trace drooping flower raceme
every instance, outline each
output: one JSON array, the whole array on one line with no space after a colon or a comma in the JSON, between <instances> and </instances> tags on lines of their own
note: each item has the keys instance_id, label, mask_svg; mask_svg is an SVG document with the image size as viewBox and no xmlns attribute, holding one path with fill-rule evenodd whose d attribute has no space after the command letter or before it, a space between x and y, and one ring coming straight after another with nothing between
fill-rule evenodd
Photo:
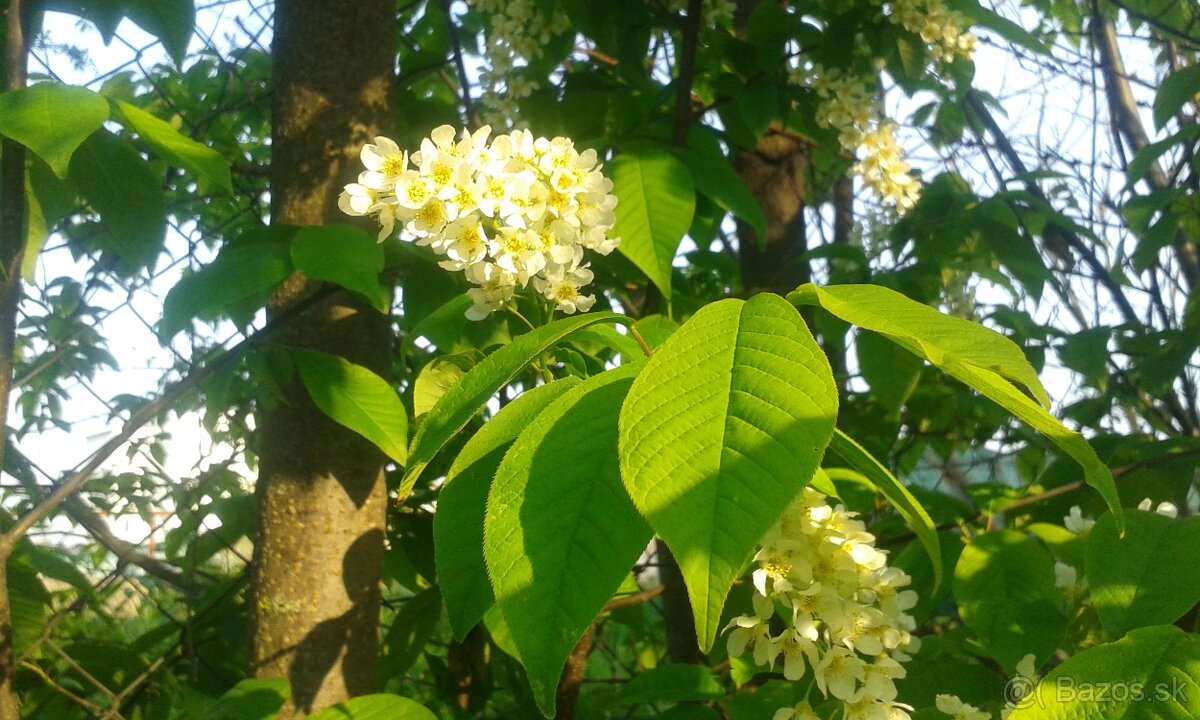
<instances>
[{"instance_id":1,"label":"drooping flower raceme","mask_svg":"<svg viewBox=\"0 0 1200 720\"><path fill-rule=\"evenodd\" d=\"M920 195L921 185L911 174L911 168L895 138L896 124L886 119L874 90L874 75L823 67L813 63L801 63L792 76L793 82L811 87L819 97L816 119L819 124L837 131L840 147L859 158L851 170L884 202L902 214L914 206ZM920 37L937 65L971 58L977 46L977 38L967 30L967 20L962 14L949 8L943 0L876 0L880 10L891 22ZM874 67L875 74L886 66L883 60L859 55L854 67Z\"/></svg>"},{"instance_id":2,"label":"drooping flower raceme","mask_svg":"<svg viewBox=\"0 0 1200 720\"><path fill-rule=\"evenodd\" d=\"M543 12L536 0L468 0L468 4L487 15L490 19L484 55L486 64L479 69L482 111L485 120L498 126L512 126L517 120L517 102L539 89L539 83L520 74L517 70L542 56L544 47L552 40L570 29L570 22L565 10L556 6L548 13Z\"/></svg>"},{"instance_id":3,"label":"drooping flower raceme","mask_svg":"<svg viewBox=\"0 0 1200 720\"><path fill-rule=\"evenodd\" d=\"M795 682L811 671L821 694L841 700L847 720L908 720L910 707L895 702L897 695L895 681L906 676L902 664L919 647L919 639L911 634L916 624L907 611L918 601L915 591L904 589L911 580L903 571L888 566L886 553L875 548L874 537L856 517L839 505L830 507L824 494L808 487L764 539L755 559L753 614L734 618L727 627L729 655L738 656L750 652L756 663L771 666L782 661L784 677ZM811 719L812 711L807 702L778 710L773 720ZM783 631L774 633L771 619L782 615Z\"/></svg>"},{"instance_id":4,"label":"drooping flower raceme","mask_svg":"<svg viewBox=\"0 0 1200 720\"><path fill-rule=\"evenodd\" d=\"M531 286L566 314L589 310L596 298L582 289L593 280L584 252L590 250L606 255L618 246L619 239L608 236L615 220L616 197L594 150L577 151L568 138L536 138L526 129L490 139L490 127L458 135L452 126L440 126L422 141L420 150L409 155L388 138L378 137L360 152L366 170L342 193L338 204L346 214L374 216L380 224L379 240L384 240L399 224L401 236L431 248L440 258L441 268L460 273L474 286L467 292L473 303L466 316L477 321L510 303L517 289Z\"/></svg>"}]
</instances>

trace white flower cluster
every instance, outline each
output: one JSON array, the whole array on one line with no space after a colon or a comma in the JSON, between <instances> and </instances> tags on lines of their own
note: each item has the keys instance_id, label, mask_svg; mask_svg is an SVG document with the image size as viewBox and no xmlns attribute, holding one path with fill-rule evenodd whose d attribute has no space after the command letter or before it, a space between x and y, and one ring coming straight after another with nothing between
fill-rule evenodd
<instances>
[{"instance_id":1,"label":"white flower cluster","mask_svg":"<svg viewBox=\"0 0 1200 720\"><path fill-rule=\"evenodd\" d=\"M938 61L949 63L959 58L970 60L977 47L977 37L965 29L967 21L963 14L949 8L943 0L890 0L891 12L887 14L892 22L921 37Z\"/></svg>"},{"instance_id":2,"label":"white flower cluster","mask_svg":"<svg viewBox=\"0 0 1200 720\"><path fill-rule=\"evenodd\" d=\"M875 194L902 214L914 206L920 195L921 185L911 174L911 168L895 138L895 123L884 120L873 90L863 78L844 74L835 69L828 71L816 64L805 75L808 83L817 93L820 99L816 117L818 124L838 130L840 144L846 151L857 154L860 150L863 156L851 169Z\"/></svg>"},{"instance_id":3,"label":"white flower cluster","mask_svg":"<svg viewBox=\"0 0 1200 720\"><path fill-rule=\"evenodd\" d=\"M549 18L543 15L534 0L468 0L468 4L490 17L485 50L486 64L479 72L484 121L502 127L513 126L518 114L518 101L529 96L540 87L538 83L513 72L520 67L542 56L544 46L554 38L570 29L570 21L565 12L556 6Z\"/></svg>"},{"instance_id":4,"label":"white flower cluster","mask_svg":"<svg viewBox=\"0 0 1200 720\"><path fill-rule=\"evenodd\" d=\"M814 88L820 100L816 117L818 124L837 130L841 147L849 153L862 156L852 169L879 198L902 214L913 207L919 198L921 186L911 173L911 167L895 137L896 124L884 118L869 77L849 75L836 69L826 69L819 65L800 66L793 74L793 81ZM962 14L949 8L943 0L890 0L883 12L892 22L921 37L938 63L971 58L977 46L977 38L965 28L968 23ZM876 58L872 63L878 71L884 62Z\"/></svg>"},{"instance_id":5,"label":"white flower cluster","mask_svg":"<svg viewBox=\"0 0 1200 720\"><path fill-rule=\"evenodd\" d=\"M611 194L612 182L603 176L595 150L577 151L568 138L536 138L527 130L497 136L489 143L490 127L471 133L464 129L458 140L453 126L438 126L411 157L385 136L363 147L361 155L366 171L340 195L339 205L346 214L375 216L381 225L380 242L400 223L404 234L443 257L439 264L449 271L461 271L475 287L467 291L474 304L465 314L476 321L508 305L518 287L532 286L567 314L590 309L596 297L580 292L594 277L583 260L585 248L606 255L618 246L619 239L609 237L617 199Z\"/></svg>"},{"instance_id":6,"label":"white flower cluster","mask_svg":"<svg viewBox=\"0 0 1200 720\"><path fill-rule=\"evenodd\" d=\"M908 720L911 707L897 703L895 680L906 676L902 664L920 644L912 634L916 624L907 612L918 601L915 591L903 589L911 580L903 571L888 566L886 553L875 548L873 535L866 532L863 523L840 505L831 508L823 494L808 487L765 538L756 557L754 615L736 617L729 623L728 650L732 657L751 651L756 663L771 666L782 657L784 676L797 681L810 669L821 692L842 702L846 720ZM812 720L816 717L807 701L777 711L772 720ZM783 610L784 629L776 635L770 626L778 605Z\"/></svg>"},{"instance_id":7,"label":"white flower cluster","mask_svg":"<svg viewBox=\"0 0 1200 720\"><path fill-rule=\"evenodd\" d=\"M1138 510L1145 512L1154 512L1159 515L1172 519L1176 519L1179 514L1179 509L1174 503L1167 501L1162 502L1155 506L1150 498L1145 498L1138 504Z\"/></svg>"}]
</instances>

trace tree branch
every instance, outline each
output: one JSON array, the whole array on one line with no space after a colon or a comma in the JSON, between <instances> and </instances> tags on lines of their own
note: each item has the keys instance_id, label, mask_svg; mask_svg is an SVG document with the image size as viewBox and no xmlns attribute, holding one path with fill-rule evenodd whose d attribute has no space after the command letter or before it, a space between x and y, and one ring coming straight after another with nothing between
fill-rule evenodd
<instances>
[{"instance_id":1,"label":"tree branch","mask_svg":"<svg viewBox=\"0 0 1200 720\"><path fill-rule=\"evenodd\" d=\"M1107 98L1113 123L1135 154L1143 150L1151 142L1141 122L1120 51L1113 22L1100 10L1099 0L1093 0L1092 25L1093 40L1100 54L1100 70L1104 77ZM1177 226L1172 246L1189 289L1195 289L1200 280L1200 258L1195 240ZM1170 190L1172 185L1158 162L1149 163L1146 179L1153 189L1160 191Z\"/></svg>"}]
</instances>

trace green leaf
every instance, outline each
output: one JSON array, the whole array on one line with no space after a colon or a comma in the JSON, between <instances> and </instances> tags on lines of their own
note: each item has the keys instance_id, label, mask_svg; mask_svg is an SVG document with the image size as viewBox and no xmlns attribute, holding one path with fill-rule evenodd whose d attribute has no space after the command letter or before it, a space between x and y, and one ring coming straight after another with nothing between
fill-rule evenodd
<instances>
[{"instance_id":1,"label":"green leaf","mask_svg":"<svg viewBox=\"0 0 1200 720\"><path fill-rule=\"evenodd\" d=\"M33 283L40 253L51 231L67 214L73 207L76 201L74 189L66 182L56 177L46 164L33 157L27 165L26 186L26 237L21 272L26 281Z\"/></svg>"},{"instance_id":2,"label":"green leaf","mask_svg":"<svg viewBox=\"0 0 1200 720\"><path fill-rule=\"evenodd\" d=\"M1193 101L1200 90L1200 66L1193 65L1173 73L1163 80L1156 95L1153 105L1153 118L1157 129L1161 131L1169 121L1173 117L1189 102Z\"/></svg>"},{"instance_id":3,"label":"green leaf","mask_svg":"<svg viewBox=\"0 0 1200 720\"><path fill-rule=\"evenodd\" d=\"M757 543L813 476L832 433L837 413L837 394L830 366L795 309L777 295L759 294L747 301L723 300L704 307L664 342L637 378L622 411L620 454L623 480L636 506L670 547L682 568L694 612L698 639L705 651L713 645L728 589L752 556Z\"/></svg>"},{"instance_id":4,"label":"green leaf","mask_svg":"<svg viewBox=\"0 0 1200 720\"><path fill-rule=\"evenodd\" d=\"M165 49L177 66L182 67L188 44L192 36L195 23L195 9L194 0L124 0L125 13L127 17L148 33L159 38Z\"/></svg>"},{"instance_id":5,"label":"green leaf","mask_svg":"<svg viewBox=\"0 0 1200 720\"><path fill-rule=\"evenodd\" d=\"M380 676L385 681L403 676L420 656L437 628L442 612L442 600L438 587L433 587L425 590L403 602L384 638L382 645L383 654L380 660Z\"/></svg>"},{"instance_id":6,"label":"green leaf","mask_svg":"<svg viewBox=\"0 0 1200 720\"><path fill-rule=\"evenodd\" d=\"M19 90L0 93L0 133L22 144L47 163L59 178L66 177L72 156L82 143L109 119L108 103L99 95L87 89L55 83L44 83Z\"/></svg>"},{"instance_id":7,"label":"green leaf","mask_svg":"<svg viewBox=\"0 0 1200 720\"><path fill-rule=\"evenodd\" d=\"M387 300L381 288L379 277L384 265L383 246L367 233L351 225L338 223L327 225L302 227L296 233L292 242L291 253L293 264L310 279L335 283L362 296L376 309L387 312Z\"/></svg>"},{"instance_id":8,"label":"green leaf","mask_svg":"<svg viewBox=\"0 0 1200 720\"><path fill-rule=\"evenodd\" d=\"M366 368L352 363L340 357L312 350L295 348L291 351L304 384L317 407L332 419L368 439L401 467L406 463L407 413L400 399L387 381Z\"/></svg>"},{"instance_id":9,"label":"green leaf","mask_svg":"<svg viewBox=\"0 0 1200 720\"><path fill-rule=\"evenodd\" d=\"M985 648L1009 672L1014 671L1017 663L1028 653L1033 653L1040 665L1055 651L1066 628L1066 619L1060 610L1061 594L1056 588L1052 557L1037 541L1017 531L1001 530L980 535L964 548L954 572L953 590L963 621L974 631Z\"/></svg>"},{"instance_id":10,"label":"green leaf","mask_svg":"<svg viewBox=\"0 0 1200 720\"><path fill-rule=\"evenodd\" d=\"M1091 720L1193 720L1200 717L1200 636L1187 633L1175 626L1156 626L1133 631L1119 641L1088 649L1067 660L1043 678L1032 694L1024 699L1008 720L1065 720L1083 718Z\"/></svg>"},{"instance_id":11,"label":"green leaf","mask_svg":"<svg viewBox=\"0 0 1200 720\"><path fill-rule=\"evenodd\" d=\"M415 701L395 695L385 694L374 694L357 697L330 707L321 712L309 716L308 720L436 720L436 716L429 710Z\"/></svg>"},{"instance_id":12,"label":"green leaf","mask_svg":"<svg viewBox=\"0 0 1200 720\"><path fill-rule=\"evenodd\" d=\"M7 592L9 593L12 629L11 639L13 652L20 654L35 644L43 633L44 626L50 614L50 597L36 571L26 563L10 557L7 562Z\"/></svg>"},{"instance_id":13,"label":"green leaf","mask_svg":"<svg viewBox=\"0 0 1200 720\"><path fill-rule=\"evenodd\" d=\"M1131 186L1144 178L1161 156L1179 144L1190 141L1200 136L1200 126L1192 125L1186 127L1162 140L1151 143L1140 149L1129 163L1126 169L1127 181Z\"/></svg>"},{"instance_id":14,"label":"green leaf","mask_svg":"<svg viewBox=\"0 0 1200 720\"><path fill-rule=\"evenodd\" d=\"M716 138L709 129L697 124L689 133L687 149L681 155L689 169L697 190L712 199L714 203L753 228L761 244L766 242L766 221L762 210L753 194L742 179L733 171L731 163L722 150Z\"/></svg>"},{"instance_id":15,"label":"green leaf","mask_svg":"<svg viewBox=\"0 0 1200 720\"><path fill-rule=\"evenodd\" d=\"M874 332L862 331L856 335L856 350L861 374L870 386L873 394L892 416L897 416L906 401L916 389L923 364L920 359Z\"/></svg>"},{"instance_id":16,"label":"green leaf","mask_svg":"<svg viewBox=\"0 0 1200 720\"><path fill-rule=\"evenodd\" d=\"M134 131L157 153L166 160L209 181L218 188L229 194L233 193L229 164L221 155L212 149L184 135L172 125L137 107L122 101L116 101L115 105L126 127Z\"/></svg>"},{"instance_id":17,"label":"green leaf","mask_svg":"<svg viewBox=\"0 0 1200 720\"><path fill-rule=\"evenodd\" d=\"M433 408L439 399L466 374L479 357L479 353L461 353L451 355L436 357L422 368L413 384L413 413L415 418L419 419Z\"/></svg>"},{"instance_id":18,"label":"green leaf","mask_svg":"<svg viewBox=\"0 0 1200 720\"><path fill-rule=\"evenodd\" d=\"M932 519L912 493L884 466L854 440L839 429L835 429L828 449L868 479L875 488L894 506L916 535L931 560L934 573L934 588L932 592L936 593L942 582L942 563L940 546L936 526Z\"/></svg>"},{"instance_id":19,"label":"green leaf","mask_svg":"<svg viewBox=\"0 0 1200 720\"><path fill-rule=\"evenodd\" d=\"M457 639L462 640L494 602L483 553L485 511L492 480L505 452L520 433L565 392L579 383L579 378L569 377L525 392L503 408L482 427L462 448L450 469L439 495L433 526L437 575L451 627Z\"/></svg>"},{"instance_id":20,"label":"green leaf","mask_svg":"<svg viewBox=\"0 0 1200 720\"><path fill-rule=\"evenodd\" d=\"M1044 60L1053 61L1053 55L1049 47L1039 38L1018 24L984 7L974 0L955 0L950 5L964 14L974 24L987 28L1015 45L1024 47L1043 57Z\"/></svg>"},{"instance_id":21,"label":"green leaf","mask_svg":"<svg viewBox=\"0 0 1200 720\"><path fill-rule=\"evenodd\" d=\"M400 503L406 498L424 469L446 442L464 427L492 396L516 377L526 365L548 348L576 330L598 323L625 321L624 317L607 311L566 318L529 332L491 354L477 365L441 398L419 426L411 446L410 461L399 491Z\"/></svg>"},{"instance_id":22,"label":"green leaf","mask_svg":"<svg viewBox=\"0 0 1200 720\"><path fill-rule=\"evenodd\" d=\"M725 688L711 669L700 665L684 664L667 664L637 675L625 684L616 701L621 704L662 703L719 700L725 698Z\"/></svg>"},{"instance_id":23,"label":"green leaf","mask_svg":"<svg viewBox=\"0 0 1200 720\"><path fill-rule=\"evenodd\" d=\"M1120 504L1112 474L1108 467L1102 462L1082 435L1068 428L1027 396L1019 391L998 374L981 368L952 361L942 368L945 372L978 391L1045 436L1062 451L1074 459L1083 469L1085 481L1097 490L1110 508L1118 509ZM1119 527L1124 520L1118 515L1117 521Z\"/></svg>"},{"instance_id":24,"label":"green leaf","mask_svg":"<svg viewBox=\"0 0 1200 720\"><path fill-rule=\"evenodd\" d=\"M1034 370L1017 345L1002 335L979 324L948 316L886 288L869 285L845 285L822 288L806 283L787 297L796 304L817 305L846 321L881 334L979 392L1043 434L1082 466L1087 483L1098 490L1110 508L1120 507L1111 473L1082 436L1063 425L1044 409L1049 406L1049 399ZM1037 403L1012 383L1024 387L1038 399Z\"/></svg>"},{"instance_id":25,"label":"green leaf","mask_svg":"<svg viewBox=\"0 0 1200 720\"><path fill-rule=\"evenodd\" d=\"M1200 518L1194 517L1178 521L1154 513L1124 510L1125 536L1120 538L1112 512L1105 514L1098 520L1088 536L1086 547L1086 575L1093 605L1108 636L1118 638L1130 631L1144 626L1173 623L1200 601L1200 573L1183 570L1193 567L1200 554Z\"/></svg>"},{"instance_id":26,"label":"green leaf","mask_svg":"<svg viewBox=\"0 0 1200 720\"><path fill-rule=\"evenodd\" d=\"M127 267L136 269L150 264L160 251L166 232L166 205L160 179L129 142L106 131L99 131L92 134L75 152L70 161L70 179L99 214L106 232L103 238L103 249L116 253Z\"/></svg>"},{"instance_id":27,"label":"green leaf","mask_svg":"<svg viewBox=\"0 0 1200 720\"><path fill-rule=\"evenodd\" d=\"M201 716L201 720L272 720L290 697L290 686L287 678L273 678L269 679L247 679L241 681L210 705Z\"/></svg>"},{"instance_id":28,"label":"green leaf","mask_svg":"<svg viewBox=\"0 0 1200 720\"><path fill-rule=\"evenodd\" d=\"M617 456L617 418L638 366L622 367L585 380L545 409L513 443L498 468L488 500L484 552L499 610L510 630L540 709L548 718L554 714L555 693L564 664L574 646L619 587L652 535L622 487Z\"/></svg>"},{"instance_id":29,"label":"green leaf","mask_svg":"<svg viewBox=\"0 0 1200 720\"><path fill-rule=\"evenodd\" d=\"M873 285L840 285L821 287L806 283L787 296L795 304L816 305L847 322L882 334L916 355L939 367L954 360L990 370L1024 387L1045 407L1050 407L1049 398L1036 373L1019 347L1006 337L977 323L947 315L885 287Z\"/></svg>"},{"instance_id":30,"label":"green leaf","mask_svg":"<svg viewBox=\"0 0 1200 720\"><path fill-rule=\"evenodd\" d=\"M163 304L163 314L158 330L159 338L166 341L185 328L193 318L212 320L251 299L259 296L265 301L267 294L291 274L292 268L286 245L274 242L249 242L228 245L222 249L217 258L197 272L182 278L169 292Z\"/></svg>"},{"instance_id":31,"label":"green leaf","mask_svg":"<svg viewBox=\"0 0 1200 720\"><path fill-rule=\"evenodd\" d=\"M613 192L618 198L614 231L621 239L619 250L647 275L667 300L671 299L671 269L675 253L683 236L690 226L695 207L695 194L692 177L686 166L668 152L650 147L640 147L633 151L622 153L606 166L613 183Z\"/></svg>"}]
</instances>

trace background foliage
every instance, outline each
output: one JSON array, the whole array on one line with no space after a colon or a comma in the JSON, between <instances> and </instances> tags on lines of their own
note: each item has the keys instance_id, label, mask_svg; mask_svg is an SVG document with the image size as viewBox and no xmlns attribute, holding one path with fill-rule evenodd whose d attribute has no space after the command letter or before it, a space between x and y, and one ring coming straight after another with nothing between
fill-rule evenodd
<instances>
[{"instance_id":1,"label":"background foliage","mask_svg":"<svg viewBox=\"0 0 1200 720\"><path fill-rule=\"evenodd\" d=\"M811 689L727 653L715 633L751 605L742 560L820 457L794 456L719 491L762 506L756 524L713 517L704 551L725 561L699 584L683 550L695 549L696 508L625 483L613 457L634 476L689 481L660 465L664 446L695 449L698 478L719 435L706 426L678 436L628 430L683 395L670 364L703 358L708 370L763 328L795 345L786 357L829 358L828 397L787 412L820 415L828 485L913 578L922 643L898 696L924 716L941 692L998 713L1019 660L1033 653L1049 694L1053 678L1153 681L1182 666L1196 690L1196 483L1200 458L1197 168L1200 10L1193 1L951 3L973 22L983 45L975 62L934 63L917 37L879 17L872 2L721 3L673 2L399 3L395 101L398 144L413 149L437 124L473 125L509 111L539 136L565 135L602 154L617 197L622 252L595 261L596 288L656 352L642 370L641 349L599 310L532 331L509 314L468 323L463 282L438 268L430 252L347 225L297 229L269 225L271 4L128 1L30 4L31 86L0 95L0 134L26 147L24 254L1 521L10 527L58 485L82 488L12 544L7 577L22 717L271 718L288 686L245 675L257 420L298 376L320 408L379 445L392 462L384 594L380 695L350 700L353 717L426 717L400 694L444 717L535 717L557 698L561 717L763 718ZM805 57L847 71L879 57L878 89L925 183L920 202L901 218L849 181L853 158L816 118L819 98L790 72ZM326 354L291 349L273 340L286 318L264 316L269 296L295 271L345 288L392 315L396 338L386 379ZM659 571L663 553L644 553L653 528L675 551L697 608L704 664L687 667ZM567 623L558 597L521 595L530 575L577 573L580 554L597 561ZM497 13L527 11L521 29L550 28L508 72L496 72ZM1048 699L1015 711L1025 717L1089 711L1110 719L1154 710L1095 698L1064 709ZM132 58L111 70L56 29L77 22ZM539 497L536 486L561 473L610 482L607 496ZM562 546L564 502L620 526ZM529 503L544 523L517 523L481 502L491 494ZM191 422L203 428L203 452L188 462L176 438ZM782 360L755 368L796 387L811 381ZM520 534L540 555L484 540L485 530ZM155 358L139 386L114 384L142 357ZM1145 498L1177 506L1179 519L1133 509ZM1023 70L1005 81L985 72L999 57ZM1174 707L1179 717L1200 717L1198 690ZM1062 521L1074 505L1098 522L1090 530ZM702 383L752 387L747 377L714 373ZM1003 344L954 319L976 320L1013 340ZM1056 583L1056 565L1070 567L1087 585ZM138 517L145 541L119 529ZM101 428L99 450L81 436Z\"/></svg>"}]
</instances>

